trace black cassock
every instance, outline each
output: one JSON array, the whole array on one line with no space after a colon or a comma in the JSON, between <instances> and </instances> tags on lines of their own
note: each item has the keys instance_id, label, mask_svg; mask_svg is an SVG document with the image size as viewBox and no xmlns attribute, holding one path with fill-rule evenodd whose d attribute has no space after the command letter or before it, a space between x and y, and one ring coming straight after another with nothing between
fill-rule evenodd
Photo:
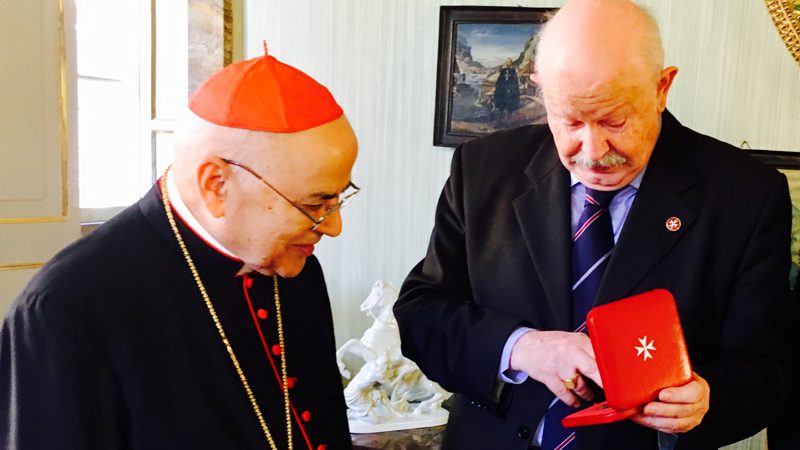
<instances>
[{"instance_id":1,"label":"black cassock","mask_svg":"<svg viewBox=\"0 0 800 450\"><path fill-rule=\"evenodd\" d=\"M158 190L154 188L139 202L58 254L39 272L12 305L0 334L0 448L41 449L113 449L117 448L170 449L261 449L269 447L248 399L169 226ZM292 411L294 449L338 449L351 447L340 376L336 364L332 317L324 279L318 261L312 256L299 276L279 281ZM214 250L177 219L183 237L279 448L287 448L284 403L279 381L280 363L272 278L258 275L236 276L243 264Z\"/></svg>"}]
</instances>

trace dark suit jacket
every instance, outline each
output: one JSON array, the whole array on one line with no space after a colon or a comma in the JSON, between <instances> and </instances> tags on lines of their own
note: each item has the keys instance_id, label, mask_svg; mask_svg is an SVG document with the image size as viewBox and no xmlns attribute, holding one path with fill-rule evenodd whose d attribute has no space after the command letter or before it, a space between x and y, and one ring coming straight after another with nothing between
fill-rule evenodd
<instances>
[{"instance_id":1,"label":"dark suit jacket","mask_svg":"<svg viewBox=\"0 0 800 450\"><path fill-rule=\"evenodd\" d=\"M553 397L544 385L530 379L518 386L506 385L498 403L493 395L502 348L513 329L523 324L542 330L570 330L571 302L570 175L560 162L548 127L537 125L498 133L465 144L454 153L451 173L440 199L427 255L409 274L395 307L405 355L416 361L428 376L456 394L444 448L469 449L525 449ZM668 288L676 299L694 369L711 384L710 409L700 426L679 438L679 448L715 448L751 435L765 426L768 414L781 404L786 391L787 325L781 314L788 302L790 203L786 178L733 147L683 127L668 113L664 113L661 133L599 289L597 305L656 288ZM614 424L578 429L579 449L656 449L656 432L625 420ZM682 227L674 233L664 226L672 215L681 219Z\"/></svg>"}]
</instances>

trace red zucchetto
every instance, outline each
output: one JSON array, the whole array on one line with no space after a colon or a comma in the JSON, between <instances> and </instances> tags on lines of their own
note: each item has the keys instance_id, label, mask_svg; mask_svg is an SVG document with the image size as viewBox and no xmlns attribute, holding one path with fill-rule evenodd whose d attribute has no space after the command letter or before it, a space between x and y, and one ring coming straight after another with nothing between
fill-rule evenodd
<instances>
[{"instance_id":1,"label":"red zucchetto","mask_svg":"<svg viewBox=\"0 0 800 450\"><path fill-rule=\"evenodd\" d=\"M264 56L232 64L213 75L200 86L189 100L189 109L204 120L222 126L267 132L290 133L306 130L332 121L342 116L343 112L329 91L305 73L270 56L265 52Z\"/></svg>"}]
</instances>

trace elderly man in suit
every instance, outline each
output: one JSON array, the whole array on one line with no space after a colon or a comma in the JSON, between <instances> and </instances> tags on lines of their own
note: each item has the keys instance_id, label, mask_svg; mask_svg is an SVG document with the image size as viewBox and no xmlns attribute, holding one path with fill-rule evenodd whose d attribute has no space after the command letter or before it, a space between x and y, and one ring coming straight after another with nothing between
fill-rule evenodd
<instances>
[{"instance_id":1,"label":"elderly man in suit","mask_svg":"<svg viewBox=\"0 0 800 450\"><path fill-rule=\"evenodd\" d=\"M627 0L572 0L546 25L537 49L534 79L542 89L549 123L500 132L462 145L453 156L451 174L441 194L427 255L409 274L395 307L405 354L417 362L428 376L456 394L443 447L462 449L568 449L624 449L715 448L754 434L766 425L769 413L780 406L788 388L786 323L781 314L788 306L790 204L786 178L731 146L685 128L666 109L667 96L678 69L665 66L657 24L645 11ZM695 374L689 384L665 389L630 420L572 430L560 428L561 411L602 397L602 385L589 338L579 330L587 308L659 287L674 293ZM581 239L588 226L605 232L609 250L587 265ZM594 223L581 216L594 207Z\"/></svg>"}]
</instances>

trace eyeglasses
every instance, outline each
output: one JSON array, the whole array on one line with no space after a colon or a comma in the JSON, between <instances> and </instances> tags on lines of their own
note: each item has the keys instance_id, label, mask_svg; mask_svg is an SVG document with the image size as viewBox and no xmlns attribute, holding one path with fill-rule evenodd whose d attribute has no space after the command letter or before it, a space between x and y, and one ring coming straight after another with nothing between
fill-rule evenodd
<instances>
[{"instance_id":1,"label":"eyeglasses","mask_svg":"<svg viewBox=\"0 0 800 450\"><path fill-rule=\"evenodd\" d=\"M219 158L223 161L228 164L239 167L243 169L251 174L285 200L309 219L313 222L312 231L317 229L323 223L325 219L346 206L355 196L361 189L351 181L340 194L336 195L340 198L336 204L326 207L321 216L317 218L310 212L290 199L281 192L252 169L245 165L237 161L224 158Z\"/></svg>"}]
</instances>

